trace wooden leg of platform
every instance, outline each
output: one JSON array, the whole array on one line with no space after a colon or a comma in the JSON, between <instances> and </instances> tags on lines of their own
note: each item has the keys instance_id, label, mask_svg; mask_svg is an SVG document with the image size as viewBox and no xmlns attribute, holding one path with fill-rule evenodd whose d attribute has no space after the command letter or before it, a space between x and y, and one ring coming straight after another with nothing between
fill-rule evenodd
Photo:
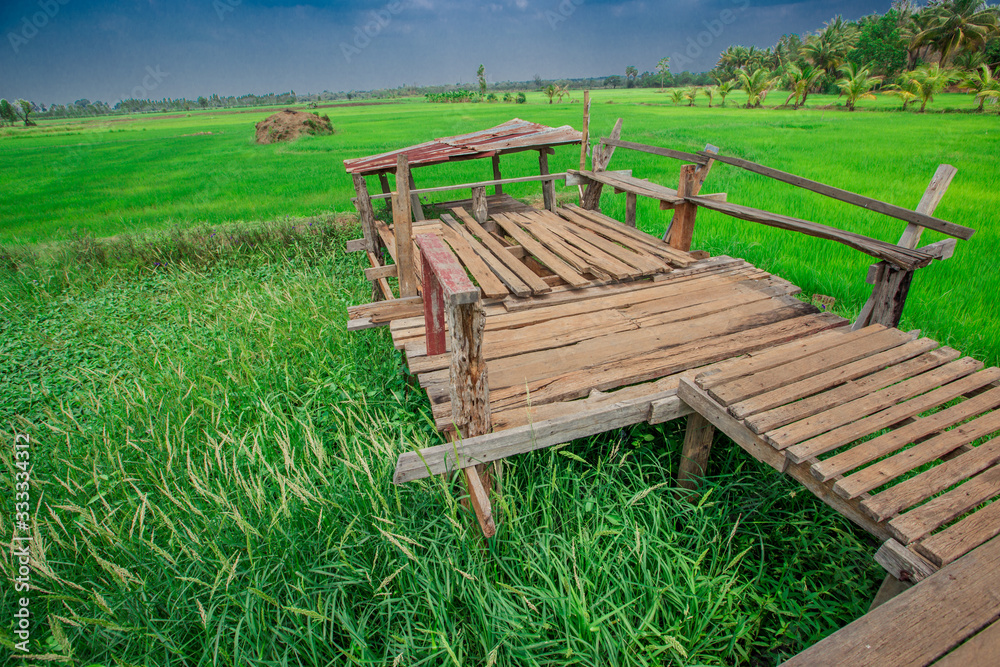
<instances>
[{"instance_id":1,"label":"wooden leg of platform","mask_svg":"<svg viewBox=\"0 0 1000 667\"><path fill-rule=\"evenodd\" d=\"M905 582L899 580L891 574L887 574L868 610L869 613L886 602L913 586L913 582Z\"/></svg>"},{"instance_id":2,"label":"wooden leg of platform","mask_svg":"<svg viewBox=\"0 0 1000 667\"><path fill-rule=\"evenodd\" d=\"M492 507L489 498L489 490L493 483L487 465L480 465L463 469L469 492L470 501L484 536L488 539L496 535L496 527L492 513Z\"/></svg>"},{"instance_id":3,"label":"wooden leg of platform","mask_svg":"<svg viewBox=\"0 0 1000 667\"><path fill-rule=\"evenodd\" d=\"M677 483L679 487L695 491L698 486L698 479L704 476L711 450L715 427L704 417L696 412L688 416L687 425L677 476Z\"/></svg>"}]
</instances>

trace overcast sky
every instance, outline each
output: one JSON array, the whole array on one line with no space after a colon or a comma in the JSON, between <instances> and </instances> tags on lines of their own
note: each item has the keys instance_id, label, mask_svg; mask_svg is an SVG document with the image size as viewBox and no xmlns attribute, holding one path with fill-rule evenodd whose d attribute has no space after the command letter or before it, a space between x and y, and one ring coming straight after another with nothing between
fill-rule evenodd
<instances>
[{"instance_id":1,"label":"overcast sky","mask_svg":"<svg viewBox=\"0 0 1000 667\"><path fill-rule=\"evenodd\" d=\"M489 81L528 80L537 74L546 79L623 74L627 65L650 71L661 57L673 56L671 70L705 71L714 65L719 52L731 44L770 46L784 33L813 31L838 13L849 19L888 9L891 0L693 0L682 2L583 0L397 0L330 2L298 2L287 0L0 0L0 97L29 99L47 105L85 98L113 103L127 97L188 97L290 91L301 93L474 81L478 63L485 64Z\"/></svg>"}]
</instances>

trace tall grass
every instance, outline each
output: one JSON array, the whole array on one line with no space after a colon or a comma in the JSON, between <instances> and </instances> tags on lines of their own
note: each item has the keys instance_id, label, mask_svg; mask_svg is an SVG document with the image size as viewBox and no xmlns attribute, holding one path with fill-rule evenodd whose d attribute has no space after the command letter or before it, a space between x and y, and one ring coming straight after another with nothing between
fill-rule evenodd
<instances>
[{"instance_id":1,"label":"tall grass","mask_svg":"<svg viewBox=\"0 0 1000 667\"><path fill-rule=\"evenodd\" d=\"M356 232L332 218L255 227L205 229L19 250L0 267L0 423L4 443L16 432L30 432L33 444L33 652L79 665L439 665L670 665L769 664L810 644L863 612L878 580L872 543L807 493L720 440L703 494L695 505L680 500L671 482L679 452L679 424L643 426L516 458L503 466L497 538L484 545L455 480L430 479L396 488L390 481L398 453L437 442L425 396L410 388L384 329L347 335L344 308L368 296L357 257L339 251ZM14 607L11 560L3 557L2 609ZM0 534L12 534L11 513L0 513ZM14 471L10 446L0 456L5 470ZM1 478L6 498L13 494L12 474ZM13 634L5 626L0 642L12 649Z\"/></svg>"}]
</instances>

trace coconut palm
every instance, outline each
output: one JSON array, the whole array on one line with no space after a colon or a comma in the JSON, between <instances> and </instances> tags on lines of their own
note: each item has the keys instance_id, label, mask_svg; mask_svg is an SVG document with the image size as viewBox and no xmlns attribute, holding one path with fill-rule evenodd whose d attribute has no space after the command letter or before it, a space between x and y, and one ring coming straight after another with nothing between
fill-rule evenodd
<instances>
[{"instance_id":1,"label":"coconut palm","mask_svg":"<svg viewBox=\"0 0 1000 667\"><path fill-rule=\"evenodd\" d=\"M978 97L978 104L977 111L981 113L984 109L984 103L989 95L982 95L983 92L996 91L998 85L1000 85L1000 80L995 79L989 65L983 64L979 70L961 75L960 86L962 89L974 94Z\"/></svg>"},{"instance_id":2,"label":"coconut palm","mask_svg":"<svg viewBox=\"0 0 1000 667\"><path fill-rule=\"evenodd\" d=\"M679 105L685 98L685 92L681 89L675 88L671 90L669 95L671 100L675 105Z\"/></svg>"},{"instance_id":3,"label":"coconut palm","mask_svg":"<svg viewBox=\"0 0 1000 667\"><path fill-rule=\"evenodd\" d=\"M885 94L896 96L900 98L902 102L902 111L906 111L909 104L915 101L919 96L916 86L908 72L900 75L895 83L886 88Z\"/></svg>"},{"instance_id":4,"label":"coconut palm","mask_svg":"<svg viewBox=\"0 0 1000 667\"><path fill-rule=\"evenodd\" d=\"M718 86L718 93L722 101L721 106L725 108L727 95L738 87L737 81L733 79L729 79L720 82Z\"/></svg>"},{"instance_id":5,"label":"coconut palm","mask_svg":"<svg viewBox=\"0 0 1000 667\"><path fill-rule=\"evenodd\" d=\"M626 75L626 82L632 82L633 84L638 75L638 71L636 67L631 65L626 67L625 73Z\"/></svg>"},{"instance_id":6,"label":"coconut palm","mask_svg":"<svg viewBox=\"0 0 1000 667\"><path fill-rule=\"evenodd\" d=\"M689 102L687 106L694 106L695 100L698 94L700 89L697 87L693 87L688 89L683 92L683 99Z\"/></svg>"},{"instance_id":7,"label":"coconut palm","mask_svg":"<svg viewBox=\"0 0 1000 667\"><path fill-rule=\"evenodd\" d=\"M802 50L805 57L828 74L834 76L846 59L847 54L856 44L859 32L857 26L845 22L839 15L827 23L822 31L808 38Z\"/></svg>"},{"instance_id":8,"label":"coconut palm","mask_svg":"<svg viewBox=\"0 0 1000 667\"><path fill-rule=\"evenodd\" d=\"M718 86L705 86L702 90L708 99L708 107L712 109L714 96L718 91Z\"/></svg>"},{"instance_id":9,"label":"coconut palm","mask_svg":"<svg viewBox=\"0 0 1000 667\"><path fill-rule=\"evenodd\" d=\"M550 104L553 104L554 98L557 93L557 89L555 85L549 84L543 91L548 98Z\"/></svg>"},{"instance_id":10,"label":"coconut palm","mask_svg":"<svg viewBox=\"0 0 1000 667\"><path fill-rule=\"evenodd\" d=\"M810 65L806 65L801 68L793 63L789 63L786 67L786 75L788 79L788 86L790 93L784 104L786 105L794 98L794 103L793 108L797 110L800 106L804 104L811 88L823 73L823 71Z\"/></svg>"},{"instance_id":11,"label":"coconut palm","mask_svg":"<svg viewBox=\"0 0 1000 667\"><path fill-rule=\"evenodd\" d=\"M924 112L928 102L932 100L934 95L940 92L955 81L956 75L952 70L942 68L936 63L932 65L924 65L907 74L914 85L913 89L921 100L920 114Z\"/></svg>"},{"instance_id":12,"label":"coconut palm","mask_svg":"<svg viewBox=\"0 0 1000 667\"><path fill-rule=\"evenodd\" d=\"M883 80L881 76L872 76L869 67L857 67L851 62L839 69L844 76L836 84L846 98L846 104L849 111L854 112L857 102L862 99L875 99L875 95L870 92Z\"/></svg>"},{"instance_id":13,"label":"coconut palm","mask_svg":"<svg viewBox=\"0 0 1000 667\"><path fill-rule=\"evenodd\" d=\"M947 0L928 7L929 21L926 27L914 37L913 45L931 45L941 54L940 63L946 64L950 55L964 51L982 48L988 39L998 32L998 21L996 11L982 0Z\"/></svg>"},{"instance_id":14,"label":"coconut palm","mask_svg":"<svg viewBox=\"0 0 1000 667\"><path fill-rule=\"evenodd\" d=\"M751 73L742 70L738 73L741 86L747 92L748 98L746 108L759 108L762 104L769 90L779 81L780 77L774 76L772 71L761 68L755 70Z\"/></svg>"}]
</instances>

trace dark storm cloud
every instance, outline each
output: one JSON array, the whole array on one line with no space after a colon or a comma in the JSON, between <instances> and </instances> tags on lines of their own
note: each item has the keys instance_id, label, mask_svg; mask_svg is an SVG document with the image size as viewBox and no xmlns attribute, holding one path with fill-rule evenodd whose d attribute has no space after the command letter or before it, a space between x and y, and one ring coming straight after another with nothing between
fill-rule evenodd
<instances>
[{"instance_id":1,"label":"dark storm cloud","mask_svg":"<svg viewBox=\"0 0 1000 667\"><path fill-rule=\"evenodd\" d=\"M681 56L672 69L709 70L721 50L733 43L768 47L784 33L813 31L838 13L850 19L889 8L889 0L797 0L700 0L680 2L585 0L503 0L460 2L456 0L391 0L332 2L296 2L292 0L142 0L16 0L0 6L0 96L29 98L42 103L66 102L83 97L111 102L140 93L152 98L223 94L364 89L411 84L471 82L479 63L485 63L490 80L593 76L622 73L629 64L650 71L662 56Z\"/></svg>"}]
</instances>

